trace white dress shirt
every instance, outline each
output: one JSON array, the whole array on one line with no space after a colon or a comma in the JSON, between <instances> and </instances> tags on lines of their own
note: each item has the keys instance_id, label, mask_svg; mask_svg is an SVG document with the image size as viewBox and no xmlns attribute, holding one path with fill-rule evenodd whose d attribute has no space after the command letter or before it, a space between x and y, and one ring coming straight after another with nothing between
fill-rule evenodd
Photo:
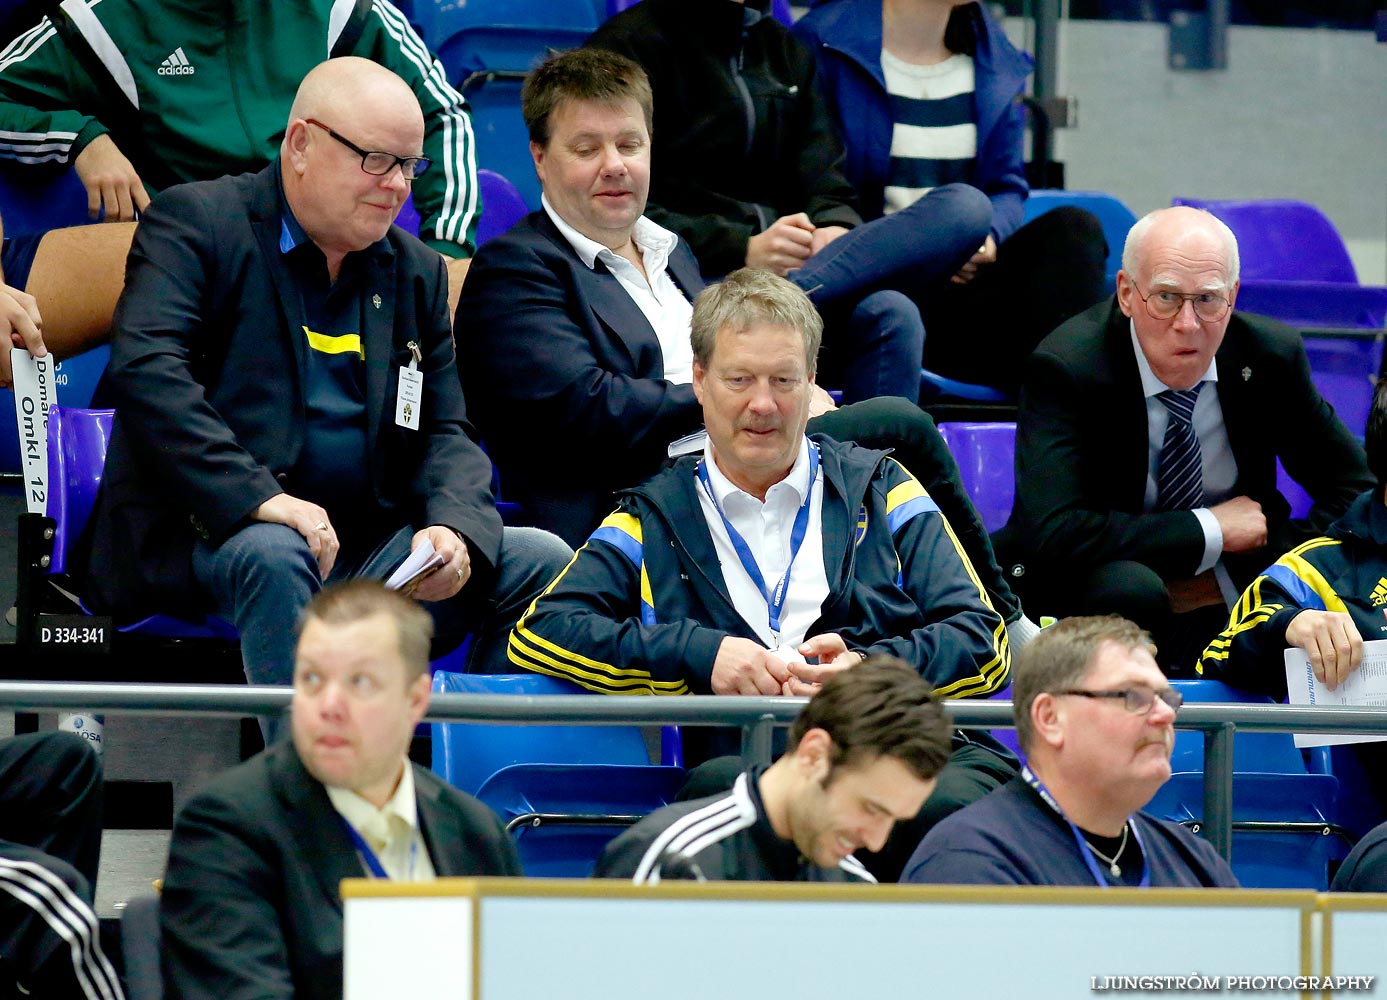
<instances>
[{"instance_id":1,"label":"white dress shirt","mask_svg":"<svg viewBox=\"0 0 1387 1000\"><path fill-rule=\"evenodd\" d=\"M596 260L601 260L636 304L655 331L662 352L665 378L674 384L689 384L692 380L692 351L690 337L692 305L672 279L667 268L669 257L678 243L677 235L642 216L635 224L632 237L634 244L641 252L645 274L628 260L574 229L555 212L543 195L540 201L546 213L587 267L594 270Z\"/></svg>"},{"instance_id":2,"label":"white dress shirt","mask_svg":"<svg viewBox=\"0 0 1387 1000\"><path fill-rule=\"evenodd\" d=\"M722 569L723 579L736 610L767 647L789 661L805 661L795 648L805 640L808 629L819 618L830 591L823 556L822 523L823 477L821 473L810 484L809 439L803 438L797 459L786 478L768 489L765 503L738 488L718 469L709 444L705 444L703 461L708 471L712 497L700 486L699 499ZM791 570L781 615L781 628L778 634L770 628L768 602L737 554L722 519L724 515L746 542L769 589L774 590L789 566L792 528L807 491L810 495L809 514L805 535Z\"/></svg>"},{"instance_id":3,"label":"white dress shirt","mask_svg":"<svg viewBox=\"0 0 1387 1000\"><path fill-rule=\"evenodd\" d=\"M412 764L405 760L401 779L390 800L380 810L356 792L341 788L327 787L328 796L336 811L348 822L373 850L383 869L392 880L411 881L434 881L435 873L418 821Z\"/></svg>"}]
</instances>

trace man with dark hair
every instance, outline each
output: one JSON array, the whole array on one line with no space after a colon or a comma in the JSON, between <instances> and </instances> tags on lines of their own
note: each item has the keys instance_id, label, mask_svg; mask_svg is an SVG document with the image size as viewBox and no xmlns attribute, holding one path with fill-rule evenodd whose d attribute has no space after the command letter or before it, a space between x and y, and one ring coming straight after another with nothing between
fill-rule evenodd
<instances>
[{"instance_id":1,"label":"man with dark hair","mask_svg":"<svg viewBox=\"0 0 1387 1000\"><path fill-rule=\"evenodd\" d=\"M1012 687L1017 733L1028 762L1019 778L940 822L923 840L906 866L903 881L923 883L1131 886L1236 886L1231 869L1209 844L1179 825L1139 812L1169 777L1174 719L1182 701L1155 664L1149 636L1132 622L1114 617L1070 617L1044 630L1017 656Z\"/></svg>"},{"instance_id":2,"label":"man with dark hair","mask_svg":"<svg viewBox=\"0 0 1387 1000\"><path fill-rule=\"evenodd\" d=\"M338 1000L342 994L342 905L337 888L343 878L370 876L422 882L445 876L521 874L514 846L499 819L484 806L407 759L409 741L429 702L428 647L433 625L428 614L414 602L374 581L358 579L323 589L303 613L294 669L291 743L285 741L218 777L184 807L175 823L161 904L163 969L170 995L192 1000L242 996Z\"/></svg>"},{"instance_id":3,"label":"man with dark hair","mask_svg":"<svg viewBox=\"0 0 1387 1000\"><path fill-rule=\"evenodd\" d=\"M876 881L852 854L858 848L880 850L896 821L915 817L949 756L950 738L948 719L926 683L906 664L890 656L872 656L852 669L829 678L792 724L787 752L768 768L754 767L739 776L730 793L661 808L612 841L593 875L653 885L668 879L774 881Z\"/></svg>"},{"instance_id":4,"label":"man with dark hair","mask_svg":"<svg viewBox=\"0 0 1387 1000\"><path fill-rule=\"evenodd\" d=\"M855 189L844 174L844 151L817 79L814 55L770 14L770 0L646 0L605 21L586 43L628 56L646 70L654 93L654 128L661 142L651 170L651 219L687 239L708 277L717 277L743 266L768 269L797 283L827 315L826 364L840 376L846 401L894 394L916 402L926 331L914 298L960 271L989 240L993 210L988 198L970 184L944 183L893 215L864 222Z\"/></svg>"},{"instance_id":5,"label":"man with dark hair","mask_svg":"<svg viewBox=\"0 0 1387 1000\"><path fill-rule=\"evenodd\" d=\"M1016 504L1010 527L1027 553L1027 585L1044 594L1057 615L1120 613L1153 633L1161 665L1174 676L1192 676L1200 652L1222 625L1239 592L1273 556L1324 530L1370 482L1361 447L1315 388L1300 334L1271 319L1235 311L1240 271L1236 238L1226 225L1208 212L1179 206L1150 213L1133 226L1127 237L1115 297L1070 319L1045 339L1027 361L1018 415ZM1307 521L1293 521L1276 484L1278 458L1316 502Z\"/></svg>"},{"instance_id":6,"label":"man with dark hair","mask_svg":"<svg viewBox=\"0 0 1387 1000\"><path fill-rule=\"evenodd\" d=\"M361 576L385 578L414 551L429 545L442 563L413 591L429 607L444 643L473 633L472 662L478 671L503 669L508 626L572 553L558 539L533 529L502 528L491 489L492 469L468 425L449 328L443 260L392 224L420 167L426 126L414 93L401 78L366 58L345 57L322 62L303 79L289 113L280 158L259 173L176 186L158 196L138 226L115 322L109 379L116 410L106 470L94 511L88 597L97 608L115 615L220 613L238 628L248 680L258 684L287 683L294 647L291 623L325 581Z\"/></svg>"},{"instance_id":7,"label":"man with dark hair","mask_svg":"<svg viewBox=\"0 0 1387 1000\"><path fill-rule=\"evenodd\" d=\"M177 184L261 169L276 156L288 110L299 81L319 62L332 56L369 59L402 78L414 93L426 119L421 151L434 165L414 189L414 202L422 218L421 237L448 262L450 281L461 283L481 208L475 170L475 138L466 104L400 10L386 0L364 3L305 0L292 3L244 2L169 5L155 0L84 2L42 5L47 14L0 52L0 158L37 171L71 163L87 192L92 219L131 220L148 206L152 193Z\"/></svg>"},{"instance_id":8,"label":"man with dark hair","mask_svg":"<svg viewBox=\"0 0 1387 1000\"><path fill-rule=\"evenodd\" d=\"M643 216L649 182L651 97L645 73L629 59L602 49L586 48L553 55L530 74L521 97L543 191L543 207L478 251L454 325L468 403L499 472L506 497L520 501L530 522L578 546L611 510L614 491L639 483L659 470L671 442L700 428L704 416L693 386L693 356L689 336L693 297L704 287L697 264L684 240ZM811 389L809 431L887 450L919 479L947 517L1016 644L1034 632L997 565L986 532L961 485L958 468L929 417L905 399L875 399L839 407L817 384ZM536 442L545 442L546 461L534 462Z\"/></svg>"},{"instance_id":9,"label":"man with dark hair","mask_svg":"<svg viewBox=\"0 0 1387 1000\"><path fill-rule=\"evenodd\" d=\"M1005 685L1010 657L1005 628L945 517L912 473L886 453L807 433L821 320L802 290L767 271L745 267L701 292L693 306L692 388L702 408L708 438L697 455L687 455L652 479L619 495L619 503L563 572L515 625L509 656L517 666L569 679L598 693L812 695L824 681L874 653L898 656L916 668L942 698L985 696ZM878 878L892 881L925 827L1014 775L1013 757L984 734L961 735L937 793L870 864ZM699 775L717 774L699 787L727 787L737 767L712 760ZM722 745L689 746L691 761L731 749Z\"/></svg>"},{"instance_id":10,"label":"man with dark hair","mask_svg":"<svg viewBox=\"0 0 1387 1000\"><path fill-rule=\"evenodd\" d=\"M88 1000L123 1000L118 976L102 951L92 901L98 869L102 827L102 770L100 754L87 742L69 733L44 733L0 739L0 997L46 997Z\"/></svg>"}]
</instances>

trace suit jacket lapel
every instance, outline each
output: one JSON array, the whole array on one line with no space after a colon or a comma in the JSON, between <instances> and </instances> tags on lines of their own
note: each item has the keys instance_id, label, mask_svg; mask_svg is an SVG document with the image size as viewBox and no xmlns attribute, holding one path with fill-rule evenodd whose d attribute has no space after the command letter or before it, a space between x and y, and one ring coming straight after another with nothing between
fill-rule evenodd
<instances>
[{"instance_id":1,"label":"suit jacket lapel","mask_svg":"<svg viewBox=\"0 0 1387 1000\"><path fill-rule=\"evenodd\" d=\"M332 805L322 785L305 770L293 746L286 743L268 752L274 754L270 766L276 791L285 810L288 828L293 831L296 848L306 866L313 871L325 896L336 910L341 911L340 884L342 879L364 877L365 873L341 818Z\"/></svg>"},{"instance_id":2,"label":"suit jacket lapel","mask_svg":"<svg viewBox=\"0 0 1387 1000\"><path fill-rule=\"evenodd\" d=\"M574 273L583 295L596 316L621 346L629 361L629 372L651 377L663 377L663 357L656 332L636 303L599 258L590 270L548 216L544 213L539 223L539 230L572 261ZM658 371L653 371L647 361L652 358L658 361Z\"/></svg>"},{"instance_id":3,"label":"suit jacket lapel","mask_svg":"<svg viewBox=\"0 0 1387 1000\"><path fill-rule=\"evenodd\" d=\"M1239 492L1247 492L1241 486L1244 482L1246 469L1243 464L1256 449L1258 435L1266 436L1266 409L1252 398L1251 382L1242 378L1244 368L1252 375L1248 353L1243 342L1241 325L1235 313L1226 331L1225 337L1216 354L1218 374L1217 391L1231 450L1239 466L1238 485L1234 488ZM1259 416L1262 423L1255 423Z\"/></svg>"},{"instance_id":4,"label":"suit jacket lapel","mask_svg":"<svg viewBox=\"0 0 1387 1000\"><path fill-rule=\"evenodd\" d=\"M1131 336L1130 320L1121 311L1114 298L1105 334L1107 362L1110 366L1112 394L1095 416L1109 428L1108 434L1111 446L1104 450L1103 460L1112 462L1113 482L1123 510L1140 511L1144 504L1148 467L1148 426L1146 402Z\"/></svg>"},{"instance_id":5,"label":"suit jacket lapel","mask_svg":"<svg viewBox=\"0 0 1387 1000\"><path fill-rule=\"evenodd\" d=\"M250 225L261 248L261 255L274 287L275 297L296 361L296 370L293 374L298 388L298 417L303 418L303 388L306 371L307 347L302 331L305 321L301 294L290 273L280 245L283 222L282 213L285 209L278 191L279 160L275 160L262 171L256 182L256 190L250 214Z\"/></svg>"},{"instance_id":6,"label":"suit jacket lapel","mask_svg":"<svg viewBox=\"0 0 1387 1000\"><path fill-rule=\"evenodd\" d=\"M463 871L460 863L467 852L456 849L466 838L467 832L461 825L455 812L440 805L440 786L427 771L415 766L416 808L422 836L436 875L440 877L461 876L476 873Z\"/></svg>"},{"instance_id":7,"label":"suit jacket lapel","mask_svg":"<svg viewBox=\"0 0 1387 1000\"><path fill-rule=\"evenodd\" d=\"M383 419L393 419L393 414L386 414L386 399L392 395L390 379L397 376L392 363L395 325L395 293L396 257L392 252L376 246L365 251L363 291L362 337L366 369L366 410L368 422L367 451L371 457L373 477L379 483L383 473L384 453L377 445Z\"/></svg>"}]
</instances>

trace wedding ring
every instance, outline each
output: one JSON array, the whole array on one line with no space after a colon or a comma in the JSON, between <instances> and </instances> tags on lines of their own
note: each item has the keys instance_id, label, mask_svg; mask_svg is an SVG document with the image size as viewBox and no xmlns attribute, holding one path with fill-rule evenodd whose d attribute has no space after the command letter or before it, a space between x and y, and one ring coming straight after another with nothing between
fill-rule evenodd
<instances>
[{"instance_id":1,"label":"wedding ring","mask_svg":"<svg viewBox=\"0 0 1387 1000\"><path fill-rule=\"evenodd\" d=\"M456 571L458 580L460 580L463 578L464 572L462 568L458 568Z\"/></svg>"},{"instance_id":2,"label":"wedding ring","mask_svg":"<svg viewBox=\"0 0 1387 1000\"><path fill-rule=\"evenodd\" d=\"M329 525L325 522L319 522L316 526L317 531L327 532L329 529Z\"/></svg>"}]
</instances>

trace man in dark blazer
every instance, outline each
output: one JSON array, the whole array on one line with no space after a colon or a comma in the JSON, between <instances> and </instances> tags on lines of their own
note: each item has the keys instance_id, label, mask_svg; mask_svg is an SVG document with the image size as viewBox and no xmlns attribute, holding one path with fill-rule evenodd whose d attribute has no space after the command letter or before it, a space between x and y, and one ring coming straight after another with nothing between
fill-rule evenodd
<instances>
[{"instance_id":1,"label":"man in dark blazer","mask_svg":"<svg viewBox=\"0 0 1387 1000\"><path fill-rule=\"evenodd\" d=\"M392 223L423 161L423 118L413 93L399 77L369 60L346 57L322 63L305 78L294 101L279 159L260 173L174 187L157 198L138 228L117 313L109 373L117 411L102 490L95 511L88 589L93 605L119 615L220 612L240 630L247 675L254 683L287 683L293 650L292 621L324 580L359 575L384 577L414 549L431 544L443 563L416 586L448 638L479 631L474 663L504 663L504 632L530 599L564 565L566 546L539 532L503 531L490 490L491 465L470 436L448 327L447 286L442 260Z\"/></svg>"},{"instance_id":2,"label":"man in dark blazer","mask_svg":"<svg viewBox=\"0 0 1387 1000\"><path fill-rule=\"evenodd\" d=\"M643 70L623 56L600 49L586 48L554 55L531 74L522 99L545 206L479 249L463 291L454 327L466 393L500 477L503 495L524 505L527 521L580 546L614 505L614 491L639 483L659 470L672 441L703 426L703 413L693 391L693 355L688 333L693 299L705 284L686 241L644 217L650 176L652 95ZM958 469L931 420L910 401L879 397L839 408L816 387L808 430L870 447L887 448L924 483L955 531L1018 644L1035 629L1014 599L992 553L988 536L961 485Z\"/></svg>"},{"instance_id":3,"label":"man in dark blazer","mask_svg":"<svg viewBox=\"0 0 1387 1000\"><path fill-rule=\"evenodd\" d=\"M1372 483L1362 448L1314 387L1300 335L1272 319L1234 312L1239 273L1236 241L1227 227L1207 212L1176 207L1153 212L1134 226L1127 239L1116 297L1074 317L1048 336L1029 360L1021 396L1016 457L1017 501L1010 530L1027 555L1028 592L1044 592L1059 614L1118 613L1153 631L1163 667L1183 674L1226 617L1228 605L1259 570L1285 550L1318 533ZM1276 458L1316 502L1308 521L1290 521L1288 503L1276 489Z\"/></svg>"},{"instance_id":4,"label":"man in dark blazer","mask_svg":"<svg viewBox=\"0 0 1387 1000\"><path fill-rule=\"evenodd\" d=\"M498 817L475 799L447 785L406 758L410 739L428 704L431 619L417 604L371 580L355 580L323 589L305 611L294 667L293 737L218 777L183 808L175 824L161 902L163 971L168 995L186 1000L341 1000L344 914L338 887L343 878L380 877L423 882L440 876L521 875L514 845Z\"/></svg>"}]
</instances>

